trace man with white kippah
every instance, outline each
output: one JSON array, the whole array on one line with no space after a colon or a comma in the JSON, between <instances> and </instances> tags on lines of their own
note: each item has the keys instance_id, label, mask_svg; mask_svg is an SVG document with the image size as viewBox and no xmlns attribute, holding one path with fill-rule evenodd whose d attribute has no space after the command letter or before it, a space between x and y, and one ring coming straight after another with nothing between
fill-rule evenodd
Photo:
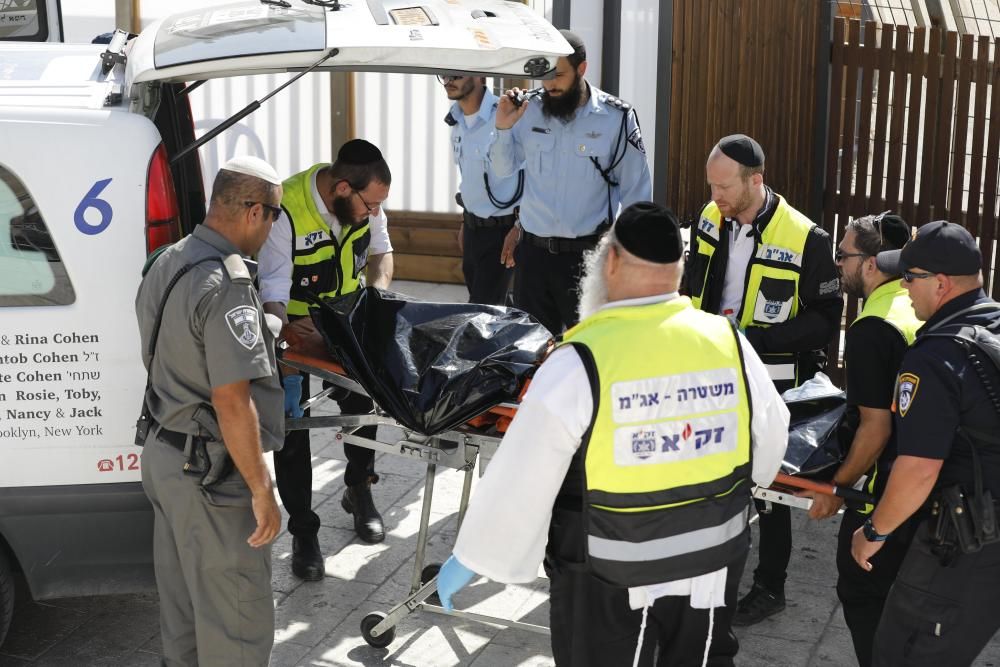
<instances>
[{"instance_id":1,"label":"man with white kippah","mask_svg":"<svg viewBox=\"0 0 1000 667\"><path fill-rule=\"evenodd\" d=\"M207 216L190 236L173 245L148 262L135 304L148 380L136 441L142 445L142 484L154 510L154 563L159 599L163 665L267 665L275 633L271 585L271 544L281 527L281 518L263 453L282 448L284 427L282 397L275 357L275 334L268 328L250 269L242 257L258 253L281 209L282 184L274 168L259 158L237 157L223 165L215 179Z\"/></svg>"}]
</instances>

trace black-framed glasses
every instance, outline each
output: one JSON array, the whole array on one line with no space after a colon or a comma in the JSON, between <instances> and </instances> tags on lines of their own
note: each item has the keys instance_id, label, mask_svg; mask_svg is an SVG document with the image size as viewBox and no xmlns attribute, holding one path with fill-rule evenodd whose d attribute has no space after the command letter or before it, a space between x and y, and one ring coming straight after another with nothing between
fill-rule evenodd
<instances>
[{"instance_id":1,"label":"black-framed glasses","mask_svg":"<svg viewBox=\"0 0 1000 667\"><path fill-rule=\"evenodd\" d=\"M836 262L841 262L846 259L853 257L870 257L869 253L848 253L844 252L838 248L835 252L834 257Z\"/></svg>"},{"instance_id":2,"label":"black-framed glasses","mask_svg":"<svg viewBox=\"0 0 1000 667\"><path fill-rule=\"evenodd\" d=\"M907 283L911 283L918 279L926 279L932 277L937 274L932 273L918 272L908 271L904 271L902 275L902 279Z\"/></svg>"},{"instance_id":3,"label":"black-framed glasses","mask_svg":"<svg viewBox=\"0 0 1000 667\"><path fill-rule=\"evenodd\" d=\"M459 75L437 75L436 78L442 85L446 85L460 79L465 78L465 75Z\"/></svg>"},{"instance_id":4,"label":"black-framed glasses","mask_svg":"<svg viewBox=\"0 0 1000 667\"><path fill-rule=\"evenodd\" d=\"M244 201L245 206L249 208L258 205L262 206L264 210L271 214L271 222L275 221L280 215L282 211L281 207L262 202L248 201Z\"/></svg>"},{"instance_id":5,"label":"black-framed glasses","mask_svg":"<svg viewBox=\"0 0 1000 667\"><path fill-rule=\"evenodd\" d=\"M371 205L367 202L361 194L359 190L352 188L352 192L357 195L362 202L366 209L369 215L374 215L378 211L382 204Z\"/></svg>"}]
</instances>

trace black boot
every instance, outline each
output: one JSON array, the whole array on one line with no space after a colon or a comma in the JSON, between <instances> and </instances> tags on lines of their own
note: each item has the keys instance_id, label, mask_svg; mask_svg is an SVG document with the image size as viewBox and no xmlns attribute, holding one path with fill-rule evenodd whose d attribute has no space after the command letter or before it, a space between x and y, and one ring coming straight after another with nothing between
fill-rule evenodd
<instances>
[{"instance_id":1,"label":"black boot","mask_svg":"<svg viewBox=\"0 0 1000 667\"><path fill-rule=\"evenodd\" d=\"M382 518L376 508L370 491L371 483L366 481L365 483L347 487L342 499L342 506L346 512L354 515L354 525L357 535L364 541L370 543L378 543L384 540L384 527Z\"/></svg>"},{"instance_id":2,"label":"black boot","mask_svg":"<svg viewBox=\"0 0 1000 667\"><path fill-rule=\"evenodd\" d=\"M323 579L325 572L324 560L318 544L318 539L316 535L293 537L292 571L295 576L306 581L319 581Z\"/></svg>"}]
</instances>

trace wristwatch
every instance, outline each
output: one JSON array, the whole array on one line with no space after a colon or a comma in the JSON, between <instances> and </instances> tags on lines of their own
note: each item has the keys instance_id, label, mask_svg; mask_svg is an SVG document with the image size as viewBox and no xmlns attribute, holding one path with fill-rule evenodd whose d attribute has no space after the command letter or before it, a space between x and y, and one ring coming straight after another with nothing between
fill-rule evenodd
<instances>
[{"instance_id":1,"label":"wristwatch","mask_svg":"<svg viewBox=\"0 0 1000 667\"><path fill-rule=\"evenodd\" d=\"M870 516L864 523L862 527L863 534L866 540L870 542L883 542L889 537L890 533L882 534L878 533L873 524L872 519Z\"/></svg>"}]
</instances>

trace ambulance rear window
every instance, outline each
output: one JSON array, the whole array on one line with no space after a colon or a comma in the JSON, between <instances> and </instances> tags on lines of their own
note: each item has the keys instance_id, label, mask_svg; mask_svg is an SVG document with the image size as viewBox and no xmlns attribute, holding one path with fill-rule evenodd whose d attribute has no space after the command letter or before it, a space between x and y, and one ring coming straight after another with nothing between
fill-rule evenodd
<instances>
[{"instance_id":1,"label":"ambulance rear window","mask_svg":"<svg viewBox=\"0 0 1000 667\"><path fill-rule=\"evenodd\" d=\"M0 306L52 306L72 304L75 300L75 292L53 240L36 204L19 178L0 164Z\"/></svg>"}]
</instances>

